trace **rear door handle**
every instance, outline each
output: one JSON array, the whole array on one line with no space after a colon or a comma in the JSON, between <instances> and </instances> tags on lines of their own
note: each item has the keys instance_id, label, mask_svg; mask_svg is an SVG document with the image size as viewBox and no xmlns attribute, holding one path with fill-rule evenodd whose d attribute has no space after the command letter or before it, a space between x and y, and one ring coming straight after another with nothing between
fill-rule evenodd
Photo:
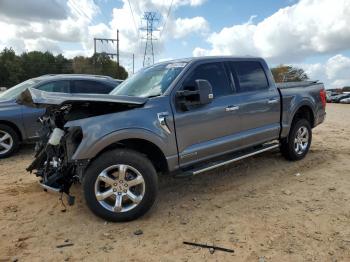
<instances>
[{"instance_id":1,"label":"rear door handle","mask_svg":"<svg viewBox=\"0 0 350 262\"><path fill-rule=\"evenodd\" d=\"M235 111L239 109L239 106L238 106L230 105L232 106L227 106L225 109L226 112Z\"/></svg>"},{"instance_id":2,"label":"rear door handle","mask_svg":"<svg viewBox=\"0 0 350 262\"><path fill-rule=\"evenodd\" d=\"M271 99L266 102L269 104L275 104L279 102L279 100L277 99Z\"/></svg>"}]
</instances>

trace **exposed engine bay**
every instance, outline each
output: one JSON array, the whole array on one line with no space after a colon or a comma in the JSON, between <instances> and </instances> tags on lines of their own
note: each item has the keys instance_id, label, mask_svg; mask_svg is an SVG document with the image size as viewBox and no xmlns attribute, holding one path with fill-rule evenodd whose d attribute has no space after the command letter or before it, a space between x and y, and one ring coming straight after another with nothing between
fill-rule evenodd
<instances>
[{"instance_id":1,"label":"exposed engine bay","mask_svg":"<svg viewBox=\"0 0 350 262\"><path fill-rule=\"evenodd\" d=\"M40 183L44 189L57 192L65 193L69 196L68 203L73 205L74 199L70 194L70 188L73 183L77 183L82 181L83 173L90 160L82 161L75 161L71 159L73 154L83 139L83 130L79 127L65 127L66 122L102 115L124 111L143 105L145 100L115 97L111 95L91 95L81 94L73 95L69 94L48 93L33 89L28 89L18 97L17 103L33 107L42 108L46 108L45 114L37 120L41 122L41 128L38 133L39 139L35 147L35 159L26 170L35 173L40 179Z\"/></svg>"}]
</instances>

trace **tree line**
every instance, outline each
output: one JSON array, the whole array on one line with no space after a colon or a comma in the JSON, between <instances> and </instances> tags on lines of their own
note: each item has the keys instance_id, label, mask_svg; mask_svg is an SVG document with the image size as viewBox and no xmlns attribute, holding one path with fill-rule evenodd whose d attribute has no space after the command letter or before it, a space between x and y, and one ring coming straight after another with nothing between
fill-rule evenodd
<instances>
[{"instance_id":1,"label":"tree line","mask_svg":"<svg viewBox=\"0 0 350 262\"><path fill-rule=\"evenodd\" d=\"M123 66L119 65L107 55L103 53L94 55L90 57L77 56L72 59L65 58L62 54L54 55L49 52L43 52L37 51L25 52L20 55L16 54L12 48L5 48L0 54L0 86L11 87L28 79L47 74L69 74L73 73L78 74L88 74L105 75L120 79L125 79L128 77L128 73Z\"/></svg>"},{"instance_id":2,"label":"tree line","mask_svg":"<svg viewBox=\"0 0 350 262\"><path fill-rule=\"evenodd\" d=\"M49 52L43 52L37 51L25 52L20 55L16 55L13 49L5 48L0 54L0 86L11 87L28 79L47 74L69 74L73 73L80 74L88 74L107 75L119 79L126 79L128 74L124 67L119 65L106 54L103 53L94 55L90 57L77 56L72 59L67 59L61 54L56 55L56 56ZM308 80L309 78L303 69L285 65L280 65L271 69L271 70L276 82L287 82Z\"/></svg>"}]
</instances>

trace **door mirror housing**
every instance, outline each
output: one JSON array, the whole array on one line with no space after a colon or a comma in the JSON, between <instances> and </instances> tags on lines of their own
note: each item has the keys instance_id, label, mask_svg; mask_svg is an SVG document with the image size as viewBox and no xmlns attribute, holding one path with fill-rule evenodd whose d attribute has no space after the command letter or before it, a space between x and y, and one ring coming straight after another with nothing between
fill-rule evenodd
<instances>
[{"instance_id":1,"label":"door mirror housing","mask_svg":"<svg viewBox=\"0 0 350 262\"><path fill-rule=\"evenodd\" d=\"M183 110L187 111L188 110L190 106L204 105L208 104L213 100L214 96L213 97L212 87L209 81L202 79L198 79L196 80L195 81L195 90L190 90L184 89L186 90L177 91L176 95L179 103Z\"/></svg>"},{"instance_id":2,"label":"door mirror housing","mask_svg":"<svg viewBox=\"0 0 350 262\"><path fill-rule=\"evenodd\" d=\"M201 105L209 104L213 99L214 98L213 94L212 87L209 81L202 79L198 79L196 80L195 81L195 86L197 91L198 89L199 93L199 101Z\"/></svg>"}]
</instances>

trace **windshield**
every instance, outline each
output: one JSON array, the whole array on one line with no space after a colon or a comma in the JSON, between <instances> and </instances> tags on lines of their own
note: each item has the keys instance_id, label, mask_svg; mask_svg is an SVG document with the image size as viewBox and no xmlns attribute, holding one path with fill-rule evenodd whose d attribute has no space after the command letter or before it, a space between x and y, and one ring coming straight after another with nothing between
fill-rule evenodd
<instances>
[{"instance_id":1,"label":"windshield","mask_svg":"<svg viewBox=\"0 0 350 262\"><path fill-rule=\"evenodd\" d=\"M14 86L11 88L0 94L0 100L7 100L14 99L21 93L26 89L33 86L35 84L39 82L39 80L35 80L31 79Z\"/></svg>"},{"instance_id":2,"label":"windshield","mask_svg":"<svg viewBox=\"0 0 350 262\"><path fill-rule=\"evenodd\" d=\"M160 96L167 90L170 85L183 69L187 63L179 63L173 62L171 63L161 64L142 69L137 73L128 79L123 82L118 86L110 93L113 95L123 95L127 96L148 97Z\"/></svg>"}]
</instances>

